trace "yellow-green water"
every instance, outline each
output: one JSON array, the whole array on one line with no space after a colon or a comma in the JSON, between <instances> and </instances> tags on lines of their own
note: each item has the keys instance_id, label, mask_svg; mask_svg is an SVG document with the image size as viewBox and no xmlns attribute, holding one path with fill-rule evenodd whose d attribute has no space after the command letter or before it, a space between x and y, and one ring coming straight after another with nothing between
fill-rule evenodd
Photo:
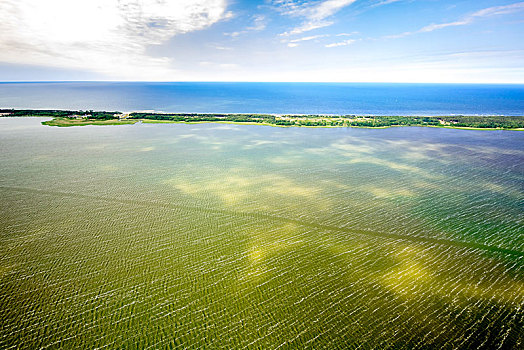
<instances>
[{"instance_id":1,"label":"yellow-green water","mask_svg":"<svg viewBox=\"0 0 524 350\"><path fill-rule=\"evenodd\" d=\"M43 127L36 118L0 118L0 217L0 348L265 348L364 348L522 348L524 340L524 243L523 226L524 134L517 132L448 130L420 128L366 129L284 129L267 127L207 124L189 125L173 124L64 128Z\"/></svg>"}]
</instances>

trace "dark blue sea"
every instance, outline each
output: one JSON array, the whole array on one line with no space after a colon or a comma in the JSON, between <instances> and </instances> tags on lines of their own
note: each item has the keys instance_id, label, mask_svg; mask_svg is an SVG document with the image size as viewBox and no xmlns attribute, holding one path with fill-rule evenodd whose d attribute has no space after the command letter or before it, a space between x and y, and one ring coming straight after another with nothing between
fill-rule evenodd
<instances>
[{"instance_id":1,"label":"dark blue sea","mask_svg":"<svg viewBox=\"0 0 524 350\"><path fill-rule=\"evenodd\" d=\"M143 110L171 112L224 113L326 114L390 115L524 115L524 85L432 84L352 83L223 83L191 82L160 83L146 82L47 82L25 83L0 83L0 108L37 109L53 109L112 110L124 112Z\"/></svg>"}]
</instances>

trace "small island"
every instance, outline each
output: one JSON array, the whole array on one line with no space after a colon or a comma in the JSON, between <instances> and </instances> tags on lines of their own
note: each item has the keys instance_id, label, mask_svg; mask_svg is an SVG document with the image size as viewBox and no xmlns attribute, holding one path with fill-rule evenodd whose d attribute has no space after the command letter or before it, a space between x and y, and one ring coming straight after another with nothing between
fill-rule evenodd
<instances>
[{"instance_id":1,"label":"small island","mask_svg":"<svg viewBox=\"0 0 524 350\"><path fill-rule=\"evenodd\" d=\"M92 125L112 125L133 124L138 122L149 123L226 123L264 125L282 127L350 127L383 128L401 126L418 126L452 128L479 129L485 130L494 129L524 130L524 116L469 116L465 115L443 116L386 116L370 115L366 116L354 115L327 115L268 114L182 113L158 113L140 112L124 113L116 111L112 112L106 111L36 110L0 109L0 117L52 117L54 119L41 123L45 125L62 127Z\"/></svg>"}]
</instances>

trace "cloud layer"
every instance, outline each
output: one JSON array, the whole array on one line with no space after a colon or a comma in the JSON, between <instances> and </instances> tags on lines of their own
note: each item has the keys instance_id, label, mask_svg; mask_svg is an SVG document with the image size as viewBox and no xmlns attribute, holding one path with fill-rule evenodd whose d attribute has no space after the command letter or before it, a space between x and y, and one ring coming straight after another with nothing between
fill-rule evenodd
<instances>
[{"instance_id":1,"label":"cloud layer","mask_svg":"<svg viewBox=\"0 0 524 350\"><path fill-rule=\"evenodd\" d=\"M162 81L373 81L426 82L522 82L524 75L522 60L524 49L520 35L523 28L524 0L502 4L496 0L485 0L482 4L450 0L415 2L411 0L271 0L251 1L225 0L0 0L0 80L61 80L84 79Z\"/></svg>"},{"instance_id":2,"label":"cloud layer","mask_svg":"<svg viewBox=\"0 0 524 350\"><path fill-rule=\"evenodd\" d=\"M468 25L472 23L479 18L494 16L499 15L510 14L524 10L524 2L514 3L514 4L490 7L475 12L462 18L462 19L456 21L437 24L431 24L424 27L416 31L410 32L406 32L396 35L388 36L388 38L399 38L411 35L413 34L430 32L441 29L449 27L461 26Z\"/></svg>"},{"instance_id":3,"label":"cloud layer","mask_svg":"<svg viewBox=\"0 0 524 350\"><path fill-rule=\"evenodd\" d=\"M176 35L206 28L219 21L229 17L230 13L226 12L226 0L190 0L172 1L150 0L83 0L79 1L61 0L1 0L0 8L0 62L49 66L77 69L86 69L108 75L116 79L131 76L135 78L156 79L176 78L176 72L170 68L170 59L165 57L152 57L146 53L150 45L161 44Z\"/></svg>"},{"instance_id":4,"label":"cloud layer","mask_svg":"<svg viewBox=\"0 0 524 350\"><path fill-rule=\"evenodd\" d=\"M304 23L288 32L283 33L284 36L298 34L332 25L334 22L326 20L328 17L332 16L343 8L350 5L357 0L327 0L315 2L305 1L295 1L277 0L273 3L278 6L279 11L285 15L304 18Z\"/></svg>"}]
</instances>

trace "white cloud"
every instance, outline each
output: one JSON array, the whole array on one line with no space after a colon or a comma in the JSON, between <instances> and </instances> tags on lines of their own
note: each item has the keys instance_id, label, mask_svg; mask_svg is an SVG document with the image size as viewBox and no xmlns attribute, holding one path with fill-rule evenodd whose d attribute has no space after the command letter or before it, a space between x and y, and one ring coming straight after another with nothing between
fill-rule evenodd
<instances>
[{"instance_id":1,"label":"white cloud","mask_svg":"<svg viewBox=\"0 0 524 350\"><path fill-rule=\"evenodd\" d=\"M225 36L229 36L233 38L237 37L242 34L247 32L245 31L234 31L236 32L224 33Z\"/></svg>"},{"instance_id":2,"label":"white cloud","mask_svg":"<svg viewBox=\"0 0 524 350\"><path fill-rule=\"evenodd\" d=\"M290 47L295 47L299 46L299 42L309 41L326 37L328 37L330 36L326 34L324 35L317 35L304 37L291 40L287 41L285 40L281 41L285 43L287 42L288 43L287 46Z\"/></svg>"},{"instance_id":3,"label":"white cloud","mask_svg":"<svg viewBox=\"0 0 524 350\"><path fill-rule=\"evenodd\" d=\"M224 46L213 44L209 46L217 50L226 51L230 51L234 49L231 47Z\"/></svg>"},{"instance_id":4,"label":"white cloud","mask_svg":"<svg viewBox=\"0 0 524 350\"><path fill-rule=\"evenodd\" d=\"M312 1L284 1L276 0L272 3L277 6L277 10L286 15L292 16L303 17L313 20L322 20L334 14L344 7L350 5L357 0L334 0Z\"/></svg>"},{"instance_id":5,"label":"white cloud","mask_svg":"<svg viewBox=\"0 0 524 350\"><path fill-rule=\"evenodd\" d=\"M431 24L420 29L418 32L429 32L440 29L448 27L456 26L460 26L469 24L473 21L472 17L464 20L445 23L437 24Z\"/></svg>"},{"instance_id":6,"label":"white cloud","mask_svg":"<svg viewBox=\"0 0 524 350\"><path fill-rule=\"evenodd\" d=\"M509 5L497 6L484 9L478 11L471 15L471 17L485 17L495 15L508 14L516 12L524 9L524 2L521 2L512 4Z\"/></svg>"},{"instance_id":7,"label":"white cloud","mask_svg":"<svg viewBox=\"0 0 524 350\"><path fill-rule=\"evenodd\" d=\"M257 15L253 16L253 25L247 28L248 30L259 31L264 30L266 27L266 19L264 15Z\"/></svg>"},{"instance_id":8,"label":"white cloud","mask_svg":"<svg viewBox=\"0 0 524 350\"><path fill-rule=\"evenodd\" d=\"M317 35L304 37L296 39L290 40L290 42L295 43L297 42L308 41L325 37L326 37L330 36L326 34L322 35Z\"/></svg>"},{"instance_id":9,"label":"white cloud","mask_svg":"<svg viewBox=\"0 0 524 350\"><path fill-rule=\"evenodd\" d=\"M266 19L264 15L255 15L251 18L253 19L253 23L252 25L245 28L245 30L232 32L228 33L224 33L224 35L229 36L233 38L235 38L241 35L249 33L251 31L261 31L265 29L266 27Z\"/></svg>"},{"instance_id":10,"label":"white cloud","mask_svg":"<svg viewBox=\"0 0 524 350\"><path fill-rule=\"evenodd\" d=\"M346 46L351 44L355 42L357 40L353 39L349 39L341 42L333 43L325 45L326 48L338 47L342 46Z\"/></svg>"},{"instance_id":11,"label":"white cloud","mask_svg":"<svg viewBox=\"0 0 524 350\"><path fill-rule=\"evenodd\" d=\"M312 20L322 20L334 14L344 7L345 7L355 2L357 0L328 0L322 2L315 6L311 8L307 11L307 17Z\"/></svg>"},{"instance_id":12,"label":"white cloud","mask_svg":"<svg viewBox=\"0 0 524 350\"><path fill-rule=\"evenodd\" d=\"M400 33L400 34L387 36L384 38L399 38L419 33L430 32L441 29L449 27L460 26L468 25L472 23L478 18L488 17L492 16L497 15L509 14L524 10L524 2L521 2L512 4L500 6L496 6L483 9L464 17L460 20L451 22L436 24L431 24L424 27L416 31Z\"/></svg>"},{"instance_id":13,"label":"white cloud","mask_svg":"<svg viewBox=\"0 0 524 350\"><path fill-rule=\"evenodd\" d=\"M280 34L286 36L297 34L332 25L334 22L324 20L333 15L345 7L350 5L357 0L326 0L318 2L304 1L287 1L277 0L272 2L281 13L289 16L305 18L305 20L301 25L288 32Z\"/></svg>"},{"instance_id":14,"label":"white cloud","mask_svg":"<svg viewBox=\"0 0 524 350\"><path fill-rule=\"evenodd\" d=\"M282 33L281 36L287 36L299 34L313 30L329 26L333 24L335 22L329 21L322 21L318 22L305 22L300 26L293 29L291 31Z\"/></svg>"},{"instance_id":15,"label":"white cloud","mask_svg":"<svg viewBox=\"0 0 524 350\"><path fill-rule=\"evenodd\" d=\"M1 0L0 8L0 62L48 66L75 69L85 69L105 74L116 79L166 79L166 75L176 79L176 71L169 68L170 59L166 58L155 58L148 55L146 51L150 45L161 44L176 35L203 29L219 21L230 17L231 13L226 12L226 0L184 0L176 1L142 0Z\"/></svg>"},{"instance_id":16,"label":"white cloud","mask_svg":"<svg viewBox=\"0 0 524 350\"><path fill-rule=\"evenodd\" d=\"M376 3L371 5L371 7L376 7L386 5L397 2L401 1L403 0L381 0L383 1L379 1Z\"/></svg>"}]
</instances>

